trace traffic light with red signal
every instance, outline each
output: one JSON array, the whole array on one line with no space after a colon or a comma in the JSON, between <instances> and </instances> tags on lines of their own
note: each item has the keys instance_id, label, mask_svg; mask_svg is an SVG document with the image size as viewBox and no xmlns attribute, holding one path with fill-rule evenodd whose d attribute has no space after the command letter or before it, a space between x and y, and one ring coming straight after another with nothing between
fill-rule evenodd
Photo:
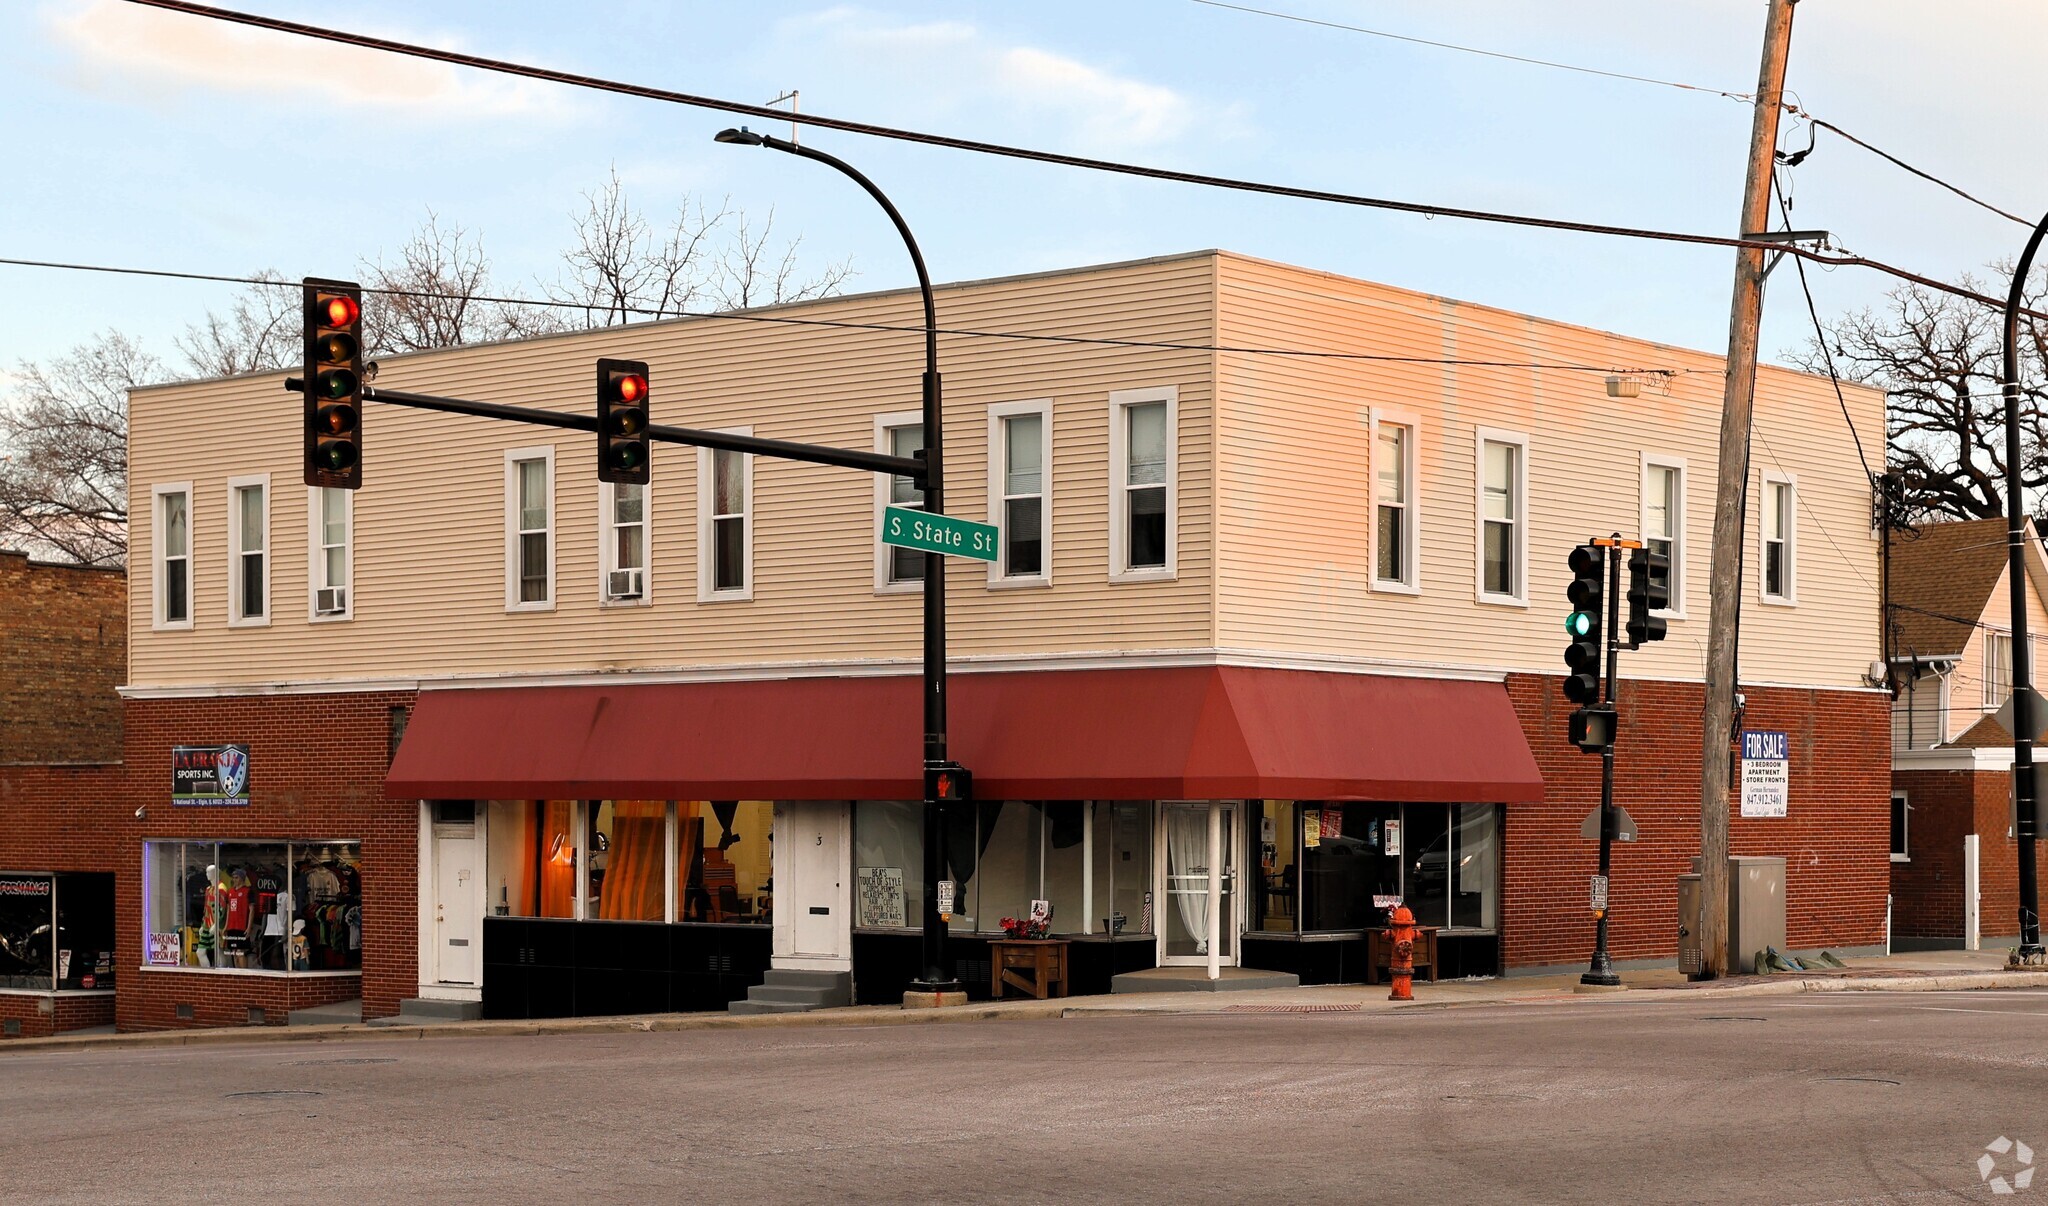
<instances>
[{"instance_id":1,"label":"traffic light with red signal","mask_svg":"<svg viewBox=\"0 0 2048 1206\"><path fill-rule=\"evenodd\" d=\"M361 288L352 282L305 278L303 282L304 324L304 482L310 486L355 489L361 485L360 421L363 385Z\"/></svg>"},{"instance_id":2,"label":"traffic light with red signal","mask_svg":"<svg viewBox=\"0 0 2048 1206\"><path fill-rule=\"evenodd\" d=\"M942 803L969 801L973 799L972 773L958 763L948 761L943 763L928 763L925 769L925 792L927 800Z\"/></svg>"},{"instance_id":3,"label":"traffic light with red signal","mask_svg":"<svg viewBox=\"0 0 2048 1206\"><path fill-rule=\"evenodd\" d=\"M598 473L600 481L617 484L648 484L650 480L649 397L648 367L646 362L600 358L597 363Z\"/></svg>"}]
</instances>

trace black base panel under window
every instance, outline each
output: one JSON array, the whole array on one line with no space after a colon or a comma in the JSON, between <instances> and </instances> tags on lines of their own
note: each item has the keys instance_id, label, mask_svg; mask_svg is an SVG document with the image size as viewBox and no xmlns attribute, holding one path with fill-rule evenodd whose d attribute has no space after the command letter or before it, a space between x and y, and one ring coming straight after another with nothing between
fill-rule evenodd
<instances>
[{"instance_id":1,"label":"black base panel under window","mask_svg":"<svg viewBox=\"0 0 2048 1206\"><path fill-rule=\"evenodd\" d=\"M1443 965L1438 974L1443 979L1498 975L1502 972L1499 937L1492 934L1465 934L1459 935L1438 936L1438 953Z\"/></svg>"},{"instance_id":2,"label":"black base panel under window","mask_svg":"<svg viewBox=\"0 0 2048 1206\"><path fill-rule=\"evenodd\" d=\"M1295 974L1303 985L1320 985L1363 982L1366 978L1366 944L1362 938L1324 941L1277 940L1252 938L1243 941L1241 963L1245 968Z\"/></svg>"},{"instance_id":3,"label":"black base panel under window","mask_svg":"<svg viewBox=\"0 0 2048 1206\"><path fill-rule=\"evenodd\" d=\"M483 1016L513 1019L720 1010L766 979L773 941L767 927L686 925L492 917L484 922Z\"/></svg>"},{"instance_id":4,"label":"black base panel under window","mask_svg":"<svg viewBox=\"0 0 2048 1206\"><path fill-rule=\"evenodd\" d=\"M921 974L922 937L915 934L854 934L853 957L856 1003L879 1004L899 1002L913 980ZM1112 975L1156 966L1156 942L1148 936L1115 942L1076 941L1069 944L1070 975L1069 996L1108 994ZM986 937L958 935L948 936L947 951L953 975L960 980L970 1000L984 1000L990 997L991 974L989 941Z\"/></svg>"}]
</instances>

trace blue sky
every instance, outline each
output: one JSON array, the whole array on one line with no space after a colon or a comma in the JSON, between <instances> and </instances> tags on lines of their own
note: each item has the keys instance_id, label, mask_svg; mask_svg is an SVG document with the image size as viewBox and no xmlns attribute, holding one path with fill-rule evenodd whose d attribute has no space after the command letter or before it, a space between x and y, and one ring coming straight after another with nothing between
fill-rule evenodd
<instances>
[{"instance_id":1,"label":"blue sky","mask_svg":"<svg viewBox=\"0 0 2048 1206\"><path fill-rule=\"evenodd\" d=\"M818 4L587 0L578 3L231 0L235 7L756 104L795 87L809 112L1197 171L1453 205L1710 233L1734 234L1750 109L1726 98L1486 58L1174 0ZM802 238L813 263L851 257L856 291L909 284L912 276L886 220L847 183L813 164L710 142L727 116L318 46L104 0L29 0L0 10L0 159L9 165L0 255L229 273L274 267L288 276L352 274L358 261L392 251L432 211L481 235L499 281L528 291L554 274L581 196L616 168L636 205L660 214L686 196L730 202ZM804 137L863 168L899 203L939 280L992 276L1216 246L1681 344L1718 350L1724 342L1732 253L1379 213L1111 177L818 131ZM1799 6L1788 83L1811 112L2030 218L2048 201L2039 114L2048 111L2048 8L1993 1L1807 0ZM1432 6L1345 0L1247 0L1303 16L1740 92L1754 87L1764 6L1759 0L1478 0ZM1950 279L2017 251L2026 233L1827 134L1794 177L1796 225L1831 229L1852 250ZM53 355L105 328L119 328L170 360L172 337L235 288L0 267L0 368ZM1872 302L1888 282L1858 269L1810 273L1823 315ZM1792 347L1810 328L1787 266L1767 304L1765 352ZM334 69L334 85L302 90L294 74L309 63ZM1788 122L1786 145L1804 146L1805 128Z\"/></svg>"}]
</instances>

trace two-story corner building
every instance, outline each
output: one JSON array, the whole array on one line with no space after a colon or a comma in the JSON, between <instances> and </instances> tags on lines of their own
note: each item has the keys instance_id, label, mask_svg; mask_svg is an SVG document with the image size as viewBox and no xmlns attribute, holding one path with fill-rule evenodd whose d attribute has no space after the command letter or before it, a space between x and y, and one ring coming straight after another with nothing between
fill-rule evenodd
<instances>
[{"instance_id":1,"label":"two-story corner building","mask_svg":"<svg viewBox=\"0 0 2048 1206\"><path fill-rule=\"evenodd\" d=\"M2012 800L2013 735L1997 717L2013 692L2013 631L2006 520L1931 523L1890 534L1887 643L1898 691L1893 707L1892 878L1894 944L1904 948L1978 948L2018 942L2018 859ZM2029 640L2037 676L2048 631L2048 560L2029 522L2024 546Z\"/></svg>"},{"instance_id":2,"label":"two-story corner building","mask_svg":"<svg viewBox=\"0 0 2048 1206\"><path fill-rule=\"evenodd\" d=\"M1598 798L1598 761L1567 746L1560 685L1567 551L1591 535L1641 533L1673 557L1671 639L1624 657L1619 794L1642 836L1617 854L1612 895L1618 959L1673 958L1676 879L1697 847L1700 686L1722 361L1717 357L1215 251L941 287L949 511L1001 525L1000 559L949 567L952 755L974 770L977 799L946 819L957 972L986 992L988 934L1043 899L1072 944L1072 989L1101 992L1118 971L1214 960L1325 981L1365 977L1367 934L1397 897L1438 930L1440 975L1582 964L1592 946L1582 819ZM593 436L372 405L365 416L364 487L353 494L301 486L300 400L268 374L138 390L132 397L133 560L128 728L134 799L106 822L118 837L124 1025L218 1024L360 994L371 1018L434 999L504 1017L724 1007L777 967L847 975L860 1001L894 1000L916 968L921 910L919 560L878 543L881 508L918 499L911 483L818 466L658 444L647 488L599 487ZM1878 546L1843 410L1828 383L1770 368L1760 374L1741 658L1750 725L1791 734L1790 815L1734 821L1737 853L1787 855L1791 944L1852 950L1881 942L1887 874L1885 696L1862 677L1878 653ZM648 360L655 421L900 453L919 446L917 294L897 291L385 360L379 386L586 412L597 357ZM246 795L203 809L165 799L175 749L245 751ZM1879 395L1849 387L1847 414L1872 442L1882 430Z\"/></svg>"}]
</instances>

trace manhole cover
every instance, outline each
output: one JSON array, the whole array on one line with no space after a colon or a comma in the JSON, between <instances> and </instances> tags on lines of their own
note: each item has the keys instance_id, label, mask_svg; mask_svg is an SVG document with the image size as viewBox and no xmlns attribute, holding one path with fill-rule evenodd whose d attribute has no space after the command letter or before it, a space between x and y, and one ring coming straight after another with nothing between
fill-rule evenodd
<instances>
[{"instance_id":1,"label":"manhole cover","mask_svg":"<svg viewBox=\"0 0 2048 1206\"><path fill-rule=\"evenodd\" d=\"M1834 1076L1820 1078L1824 1081L1831 1082L1870 1083L1898 1086L1903 1082L1889 1078L1862 1076Z\"/></svg>"},{"instance_id":2,"label":"manhole cover","mask_svg":"<svg viewBox=\"0 0 2048 1206\"><path fill-rule=\"evenodd\" d=\"M287 1066L342 1066L388 1064L399 1062L395 1057L366 1057L364 1058L342 1058L319 1060L292 1061Z\"/></svg>"},{"instance_id":3,"label":"manhole cover","mask_svg":"<svg viewBox=\"0 0 2048 1206\"><path fill-rule=\"evenodd\" d=\"M1758 1016L1722 1015L1702 1016L1699 1020L1714 1022L1762 1022L1768 1019Z\"/></svg>"},{"instance_id":4,"label":"manhole cover","mask_svg":"<svg viewBox=\"0 0 2048 1206\"><path fill-rule=\"evenodd\" d=\"M1359 1012L1363 1006L1356 1004L1287 1005L1275 1004L1241 1004L1225 1006L1223 1011L1235 1013L1270 1013L1303 1014L1345 1012Z\"/></svg>"},{"instance_id":5,"label":"manhole cover","mask_svg":"<svg viewBox=\"0 0 2048 1206\"><path fill-rule=\"evenodd\" d=\"M247 1091L225 1094L224 1098L287 1099L312 1098L325 1095L319 1091L286 1089Z\"/></svg>"}]
</instances>

